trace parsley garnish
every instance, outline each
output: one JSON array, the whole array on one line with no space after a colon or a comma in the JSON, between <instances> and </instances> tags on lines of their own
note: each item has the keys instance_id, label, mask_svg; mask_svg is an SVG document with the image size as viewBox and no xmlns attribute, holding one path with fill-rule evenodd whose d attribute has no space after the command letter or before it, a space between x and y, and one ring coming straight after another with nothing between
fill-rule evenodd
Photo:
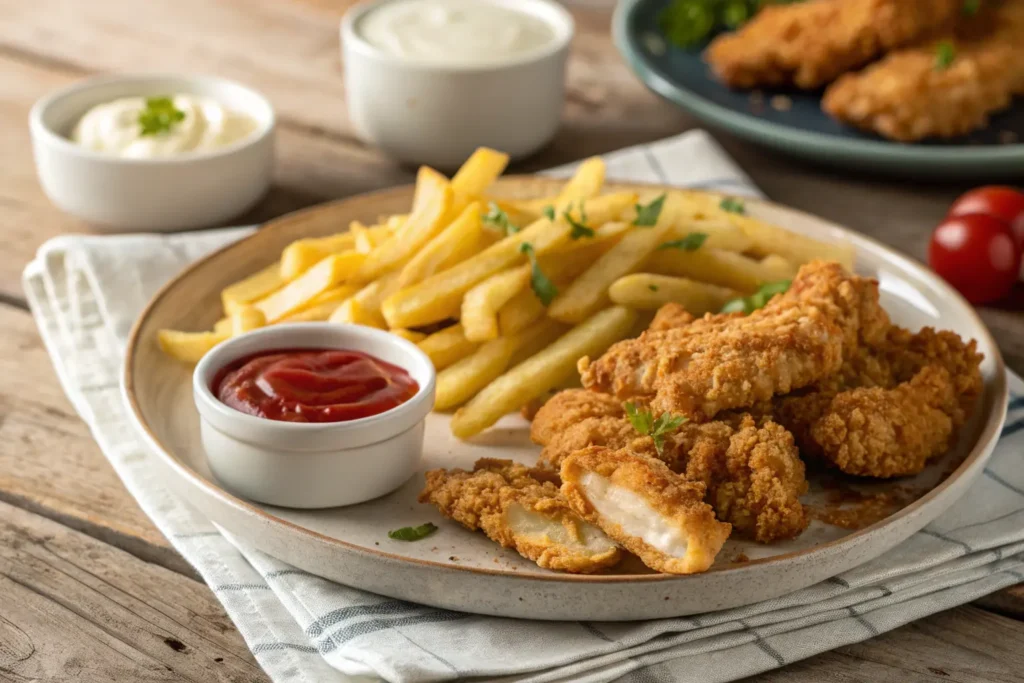
<instances>
[{"instance_id":1,"label":"parsley garnish","mask_svg":"<svg viewBox=\"0 0 1024 683\"><path fill-rule=\"evenodd\" d=\"M571 239L576 240L585 237L594 237L595 231L591 228L585 225L587 219L583 200L581 200L579 210L580 218L578 222L571 214L571 204L568 208L568 210L563 212L563 216L568 223L572 226L572 230L570 234Z\"/></svg>"},{"instance_id":2,"label":"parsley garnish","mask_svg":"<svg viewBox=\"0 0 1024 683\"><path fill-rule=\"evenodd\" d=\"M660 288L658 286L653 284L648 284L648 289L653 292L657 292Z\"/></svg>"},{"instance_id":3,"label":"parsley garnish","mask_svg":"<svg viewBox=\"0 0 1024 683\"><path fill-rule=\"evenodd\" d=\"M519 228L511 222L508 214L493 202L488 205L489 211L484 215L482 220L495 226L504 231L507 236L518 232Z\"/></svg>"},{"instance_id":4,"label":"parsley garnish","mask_svg":"<svg viewBox=\"0 0 1024 683\"><path fill-rule=\"evenodd\" d=\"M430 522L414 527L406 527L394 530L388 531L388 537L395 540L408 541L413 541L420 540L428 536L437 530L437 526Z\"/></svg>"},{"instance_id":5,"label":"parsley garnish","mask_svg":"<svg viewBox=\"0 0 1024 683\"><path fill-rule=\"evenodd\" d=\"M555 210L554 206L550 205L546 205L541 212L548 220L553 221L555 220Z\"/></svg>"},{"instance_id":6,"label":"parsley garnish","mask_svg":"<svg viewBox=\"0 0 1024 683\"><path fill-rule=\"evenodd\" d=\"M169 132L173 125L185 119L185 113L175 107L173 100L169 97L154 97L145 99L146 108L139 112L138 123L141 129L140 136L149 136Z\"/></svg>"},{"instance_id":7,"label":"parsley garnish","mask_svg":"<svg viewBox=\"0 0 1024 683\"><path fill-rule=\"evenodd\" d=\"M663 207L666 195L663 193L646 205L638 204L635 205L637 215L632 225L643 227L650 227L656 225L658 219Z\"/></svg>"},{"instance_id":8,"label":"parsley garnish","mask_svg":"<svg viewBox=\"0 0 1024 683\"><path fill-rule=\"evenodd\" d=\"M744 202L740 199L730 197L726 197L721 201L719 205L722 210L732 213L741 214L745 214L745 207Z\"/></svg>"},{"instance_id":9,"label":"parsley garnish","mask_svg":"<svg viewBox=\"0 0 1024 683\"><path fill-rule=\"evenodd\" d=\"M787 280L764 284L759 290L750 296L734 299L726 303L721 310L722 313L742 312L748 314L765 306L771 298L777 294L783 293L787 290L792 282Z\"/></svg>"},{"instance_id":10,"label":"parsley garnish","mask_svg":"<svg viewBox=\"0 0 1024 683\"><path fill-rule=\"evenodd\" d=\"M657 453L662 455L665 437L676 430L688 419L684 416L672 415L666 412L659 417L655 419L650 411L639 411L633 402L625 402L623 406L630 422L636 432L644 436L650 436L654 442Z\"/></svg>"},{"instance_id":11,"label":"parsley garnish","mask_svg":"<svg viewBox=\"0 0 1024 683\"><path fill-rule=\"evenodd\" d=\"M700 248L708 237L707 233L697 232L693 232L688 234L682 239L665 242L658 246L657 250L663 250L672 248L679 249L686 251L694 251Z\"/></svg>"},{"instance_id":12,"label":"parsley garnish","mask_svg":"<svg viewBox=\"0 0 1024 683\"><path fill-rule=\"evenodd\" d=\"M940 41L937 46L936 51L936 56L935 69L939 71L948 69L956 57L956 50L954 44L950 41Z\"/></svg>"},{"instance_id":13,"label":"parsley garnish","mask_svg":"<svg viewBox=\"0 0 1024 683\"><path fill-rule=\"evenodd\" d=\"M551 301L558 295L558 290L551 280L543 273L538 263L532 243L525 242L520 245L519 250L527 256L531 266L531 287L538 299L546 306L550 305Z\"/></svg>"},{"instance_id":14,"label":"parsley garnish","mask_svg":"<svg viewBox=\"0 0 1024 683\"><path fill-rule=\"evenodd\" d=\"M961 8L963 16L973 16L977 14L981 5L981 0L963 0L962 8Z\"/></svg>"}]
</instances>

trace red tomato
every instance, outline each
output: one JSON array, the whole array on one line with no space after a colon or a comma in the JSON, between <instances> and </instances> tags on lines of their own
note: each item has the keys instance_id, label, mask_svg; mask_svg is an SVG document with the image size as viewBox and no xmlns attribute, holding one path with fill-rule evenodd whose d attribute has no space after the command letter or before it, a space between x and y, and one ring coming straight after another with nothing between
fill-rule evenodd
<instances>
[{"instance_id":1,"label":"red tomato","mask_svg":"<svg viewBox=\"0 0 1024 683\"><path fill-rule=\"evenodd\" d=\"M959 291L971 302L977 304L993 301L1007 295L1017 279L1021 263L1021 252L1016 248L1012 234L1007 224L990 216L975 214L947 218L934 230L929 247L928 258L930 266Z\"/></svg>"},{"instance_id":2,"label":"red tomato","mask_svg":"<svg viewBox=\"0 0 1024 683\"><path fill-rule=\"evenodd\" d=\"M1024 193L1006 186L988 186L972 190L959 197L950 208L948 216L952 217L979 214L987 215L1005 222L1011 229L1018 249L1024 249Z\"/></svg>"}]
</instances>

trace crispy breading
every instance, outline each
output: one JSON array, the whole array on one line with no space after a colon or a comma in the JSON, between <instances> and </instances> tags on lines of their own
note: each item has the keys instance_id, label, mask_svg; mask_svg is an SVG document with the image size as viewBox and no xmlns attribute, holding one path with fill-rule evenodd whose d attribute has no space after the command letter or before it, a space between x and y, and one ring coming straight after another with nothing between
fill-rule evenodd
<instances>
[{"instance_id":1,"label":"crispy breading","mask_svg":"<svg viewBox=\"0 0 1024 683\"><path fill-rule=\"evenodd\" d=\"M571 454L591 446L603 446L659 459L688 480L703 482L707 488L707 499L720 519L732 524L737 533L761 542L794 537L806 528L808 520L798 498L808 490L804 468L791 435L779 425L769 421L758 424L750 415L730 415L727 422L719 420L701 424L686 422L666 438L662 450L658 452L651 437L639 436L618 406L593 401L594 392L572 390L560 393L551 411L542 410L533 424L541 427L541 436L553 435L544 445L538 465L557 470ZM584 409L607 406L607 411Z\"/></svg>"},{"instance_id":2,"label":"crispy breading","mask_svg":"<svg viewBox=\"0 0 1024 683\"><path fill-rule=\"evenodd\" d=\"M569 389L558 393L547 401L537 412L531 424L531 440L540 445L546 445L559 435L585 419L599 417L623 417L624 411L621 401L609 395L582 389Z\"/></svg>"},{"instance_id":3,"label":"crispy breading","mask_svg":"<svg viewBox=\"0 0 1024 683\"><path fill-rule=\"evenodd\" d=\"M490 538L504 547L512 548L541 567L577 573L591 573L616 564L622 555L618 547L597 528L581 519L568 505L550 474L508 460L482 459L476 462L473 471L436 469L426 472L426 485L419 497L420 502L434 504L443 515L472 530L481 530Z\"/></svg>"},{"instance_id":4,"label":"crispy breading","mask_svg":"<svg viewBox=\"0 0 1024 683\"><path fill-rule=\"evenodd\" d=\"M691 314L680 304L674 302L670 302L661 306L656 313L652 321L648 327L648 331L662 331L677 328L685 327L697 319Z\"/></svg>"},{"instance_id":5,"label":"crispy breading","mask_svg":"<svg viewBox=\"0 0 1024 683\"><path fill-rule=\"evenodd\" d=\"M844 358L854 355L860 343L883 336L890 322L878 303L877 282L847 274L838 264L815 261L801 267L788 292L773 298L766 306L748 315L707 316L684 327L645 333L638 338L617 343L596 362L583 357L579 365L584 386L625 400L648 399L653 411L684 415L696 421L708 420L721 410L741 408L818 382L839 370Z\"/></svg>"},{"instance_id":6,"label":"crispy breading","mask_svg":"<svg viewBox=\"0 0 1024 683\"><path fill-rule=\"evenodd\" d=\"M981 361L974 339L965 344L956 333L925 328L915 334L893 325L882 343L866 349L843 365L840 372L805 392L778 398L767 412L793 432L803 455L822 458L849 474L878 477L891 477L919 473L930 459L947 450L956 430L967 420L982 390Z\"/></svg>"},{"instance_id":7,"label":"crispy breading","mask_svg":"<svg viewBox=\"0 0 1024 683\"><path fill-rule=\"evenodd\" d=\"M562 492L572 509L589 522L598 525L610 536L639 557L649 568L668 573L688 574L708 570L729 535L731 526L716 520L711 507L704 502L705 489L702 484L688 481L673 472L663 463L655 459L635 454L626 449L611 450L600 447L592 447L574 453L562 463Z\"/></svg>"},{"instance_id":8,"label":"crispy breading","mask_svg":"<svg viewBox=\"0 0 1024 683\"><path fill-rule=\"evenodd\" d=\"M814 89L830 82L845 72L864 65L889 50L912 43L950 23L959 11L962 0L812 0L808 2L766 7L737 32L723 35L714 40L706 52L706 58L715 74L728 85L738 88L791 85L804 89Z\"/></svg>"}]
</instances>

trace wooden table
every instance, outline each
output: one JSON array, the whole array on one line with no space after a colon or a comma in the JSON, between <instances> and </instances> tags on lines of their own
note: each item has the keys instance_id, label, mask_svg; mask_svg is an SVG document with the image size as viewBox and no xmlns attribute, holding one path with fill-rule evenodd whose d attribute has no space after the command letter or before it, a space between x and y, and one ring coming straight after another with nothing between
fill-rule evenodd
<instances>
[{"instance_id":1,"label":"wooden table","mask_svg":"<svg viewBox=\"0 0 1024 683\"><path fill-rule=\"evenodd\" d=\"M215 598L139 509L114 474L60 389L25 304L19 281L21 270L44 239L89 228L51 207L36 182L25 121L30 104L50 91L87 75L132 69L206 71L246 81L271 97L280 114L279 161L273 191L245 221L258 221L325 200L410 181L413 175L358 142L346 121L338 56L337 19L352 0L0 0L0 268L0 466L0 681L260 681L267 680ZM755 678L758 682L882 681L1024 681L1024 590L1018 587L874 638ZM569 69L570 87L563 128L553 145L515 170L528 171L684 131L695 122L646 92L623 66L610 41L608 27L612 0L571 0L579 31ZM876 236L922 259L930 230L961 188L844 175L795 162L721 135L718 139L770 197ZM982 310L1012 369L1024 373L1024 296L1019 290L1009 305Z\"/></svg>"}]
</instances>

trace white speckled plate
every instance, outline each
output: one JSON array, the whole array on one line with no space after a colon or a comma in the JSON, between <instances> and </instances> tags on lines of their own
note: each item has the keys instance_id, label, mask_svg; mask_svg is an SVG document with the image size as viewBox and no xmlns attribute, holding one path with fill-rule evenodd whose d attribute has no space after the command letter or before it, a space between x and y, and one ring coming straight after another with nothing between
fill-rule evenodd
<instances>
[{"instance_id":1,"label":"white speckled plate","mask_svg":"<svg viewBox=\"0 0 1024 683\"><path fill-rule=\"evenodd\" d=\"M884 304L896 322L907 327L940 326L977 339L984 359L985 390L978 409L954 450L917 477L898 482L899 486L926 493L880 522L855 532L815 521L799 539L768 546L730 540L711 572L682 577L651 573L636 562L624 562L613 575L577 576L547 571L443 518L432 508L415 502L423 477L419 474L393 494L361 505L324 511L295 511L248 503L221 488L211 475L199 442L197 415L191 399L190 369L160 353L155 340L159 328L207 329L219 315L219 289L276 259L284 246L296 238L338 232L352 220L373 221L381 214L407 211L413 188L405 187L326 204L276 220L251 237L215 253L182 273L156 296L138 320L129 344L124 379L125 397L140 433L159 455L169 485L224 528L274 556L313 573L369 591L450 609L505 616L560 620L629 620L678 616L754 603L805 587L878 556L930 522L964 493L990 456L1005 414L1007 389L1002 361L994 341L971 307L947 285L924 268L876 242L809 215L773 204L748 200L750 214L825 240L846 240L856 245L859 271L880 279ZM469 444L449 436L447 415L433 413L428 420L423 468L469 466L482 455L534 463L538 450L528 439L528 423L514 415ZM495 192L509 196L541 196L555 193L560 181L531 177L501 179ZM427 521L438 523L440 530L421 542L390 541L386 531ZM825 483L814 479L806 503L821 504L830 495ZM876 484L874 490L898 484Z\"/></svg>"}]
</instances>

